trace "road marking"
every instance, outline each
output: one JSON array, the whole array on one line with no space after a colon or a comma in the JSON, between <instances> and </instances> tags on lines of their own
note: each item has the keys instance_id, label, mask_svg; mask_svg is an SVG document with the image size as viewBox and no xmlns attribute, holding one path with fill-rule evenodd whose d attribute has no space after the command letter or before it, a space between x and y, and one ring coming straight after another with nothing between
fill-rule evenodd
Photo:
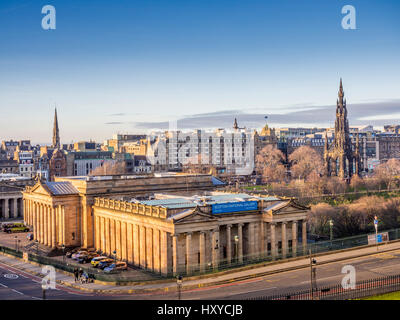
<instances>
[{"instance_id":1,"label":"road marking","mask_svg":"<svg viewBox=\"0 0 400 320\"><path fill-rule=\"evenodd\" d=\"M42 298L40 298L32 296L31 298L34 299L38 300L42 300Z\"/></svg>"},{"instance_id":2,"label":"road marking","mask_svg":"<svg viewBox=\"0 0 400 320\"><path fill-rule=\"evenodd\" d=\"M17 293L21 295L25 295L23 293L17 290L13 289L11 289L12 291Z\"/></svg>"},{"instance_id":3,"label":"road marking","mask_svg":"<svg viewBox=\"0 0 400 320\"><path fill-rule=\"evenodd\" d=\"M4 274L4 277L8 279L18 279L19 277L18 275L14 274Z\"/></svg>"},{"instance_id":4,"label":"road marking","mask_svg":"<svg viewBox=\"0 0 400 320\"><path fill-rule=\"evenodd\" d=\"M3 284L1 282L0 285L1 286L5 288L7 288L9 287Z\"/></svg>"},{"instance_id":5,"label":"road marking","mask_svg":"<svg viewBox=\"0 0 400 320\"><path fill-rule=\"evenodd\" d=\"M324 278L317 279L317 281L321 281L337 277L342 277L342 275L337 275L333 276ZM311 283L310 282L310 280L306 280L308 281L304 281L299 284Z\"/></svg>"}]
</instances>

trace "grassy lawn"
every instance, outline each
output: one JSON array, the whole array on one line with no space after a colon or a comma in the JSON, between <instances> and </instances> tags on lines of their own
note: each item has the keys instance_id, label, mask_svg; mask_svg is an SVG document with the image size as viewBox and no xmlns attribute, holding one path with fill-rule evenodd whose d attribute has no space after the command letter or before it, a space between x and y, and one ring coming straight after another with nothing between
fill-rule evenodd
<instances>
[{"instance_id":1,"label":"grassy lawn","mask_svg":"<svg viewBox=\"0 0 400 320\"><path fill-rule=\"evenodd\" d=\"M369 297L362 299L363 300L400 300L400 292L398 291L399 292L394 292L386 294Z\"/></svg>"}]
</instances>

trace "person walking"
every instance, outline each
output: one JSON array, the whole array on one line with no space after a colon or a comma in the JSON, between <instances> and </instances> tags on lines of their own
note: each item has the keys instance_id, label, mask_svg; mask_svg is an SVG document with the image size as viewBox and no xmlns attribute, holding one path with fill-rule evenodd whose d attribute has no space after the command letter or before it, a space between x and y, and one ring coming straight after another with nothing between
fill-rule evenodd
<instances>
[{"instance_id":1,"label":"person walking","mask_svg":"<svg viewBox=\"0 0 400 320\"><path fill-rule=\"evenodd\" d=\"M81 267L79 270L78 276L79 274L79 280L82 280L83 270Z\"/></svg>"},{"instance_id":2,"label":"person walking","mask_svg":"<svg viewBox=\"0 0 400 320\"><path fill-rule=\"evenodd\" d=\"M75 284L78 280L78 268L74 268L74 276Z\"/></svg>"}]
</instances>

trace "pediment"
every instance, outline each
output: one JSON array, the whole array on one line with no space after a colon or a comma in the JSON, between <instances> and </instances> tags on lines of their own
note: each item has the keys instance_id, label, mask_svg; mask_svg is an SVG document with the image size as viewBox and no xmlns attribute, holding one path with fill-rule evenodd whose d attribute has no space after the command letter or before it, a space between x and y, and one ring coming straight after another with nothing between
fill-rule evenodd
<instances>
[{"instance_id":1,"label":"pediment","mask_svg":"<svg viewBox=\"0 0 400 320\"><path fill-rule=\"evenodd\" d=\"M218 218L211 215L212 214L201 212L197 207L190 212L180 218L177 215L177 219L174 219L175 224L186 223L203 222L214 221L218 219Z\"/></svg>"},{"instance_id":2,"label":"pediment","mask_svg":"<svg viewBox=\"0 0 400 320\"><path fill-rule=\"evenodd\" d=\"M275 209L272 210L273 214L284 214L297 213L303 211L307 211L311 208L302 205L298 203L293 200L290 200L290 201L278 208L274 210Z\"/></svg>"},{"instance_id":3,"label":"pediment","mask_svg":"<svg viewBox=\"0 0 400 320\"><path fill-rule=\"evenodd\" d=\"M38 183L31 189L31 193L41 194L50 195L51 195L51 192L43 185L39 182L40 183Z\"/></svg>"}]
</instances>

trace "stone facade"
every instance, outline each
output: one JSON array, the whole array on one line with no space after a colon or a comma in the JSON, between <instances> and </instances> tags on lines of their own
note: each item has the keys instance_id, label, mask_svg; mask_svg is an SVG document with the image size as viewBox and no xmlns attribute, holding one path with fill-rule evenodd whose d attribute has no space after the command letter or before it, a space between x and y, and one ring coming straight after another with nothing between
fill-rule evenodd
<instances>
[{"instance_id":1,"label":"stone facade","mask_svg":"<svg viewBox=\"0 0 400 320\"><path fill-rule=\"evenodd\" d=\"M126 261L131 264L155 272L165 274L185 274L189 275L196 271L203 271L208 268L218 269L220 265L237 261L241 262L271 255L273 259L279 254L285 257L289 255L296 256L298 250L306 245L306 224L305 220L308 209L297 204L294 200L286 199L276 199L271 201L259 200L259 209L251 212L216 215L211 214L211 206L201 206L181 212L160 207L120 201L97 197L93 209L95 224L95 248L111 256L115 253L117 258ZM298 239L299 225L301 229L303 242L299 248Z\"/></svg>"},{"instance_id":2,"label":"stone facade","mask_svg":"<svg viewBox=\"0 0 400 320\"><path fill-rule=\"evenodd\" d=\"M23 187L13 186L4 184L0 184L0 219L5 220L13 218L21 218L23 215L22 188Z\"/></svg>"}]
</instances>

